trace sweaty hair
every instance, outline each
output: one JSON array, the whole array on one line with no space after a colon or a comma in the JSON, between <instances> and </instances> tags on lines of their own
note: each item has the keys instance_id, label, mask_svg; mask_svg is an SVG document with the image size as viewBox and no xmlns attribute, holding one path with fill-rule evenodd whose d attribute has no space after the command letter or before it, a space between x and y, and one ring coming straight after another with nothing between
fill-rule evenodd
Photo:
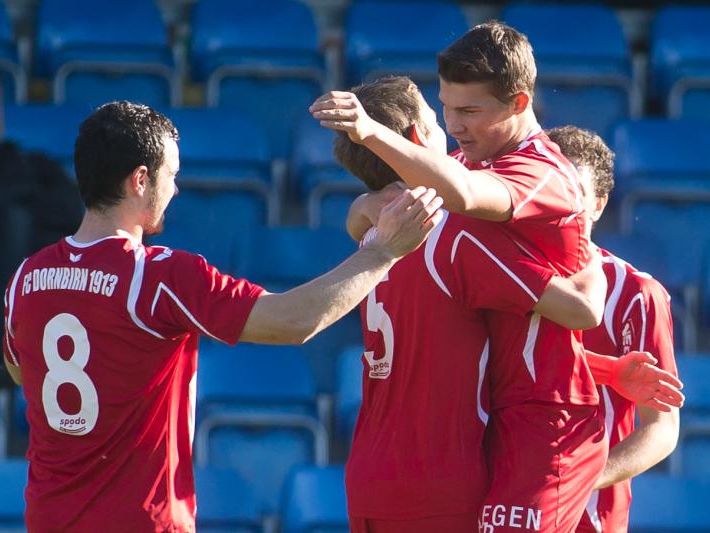
<instances>
[{"instance_id":1,"label":"sweaty hair","mask_svg":"<svg viewBox=\"0 0 710 533\"><path fill-rule=\"evenodd\" d=\"M521 92L533 94L537 71L532 48L526 36L513 28L497 21L490 21L474 27L444 50L438 54L438 71L441 78L450 83L488 83L494 96L503 103L508 103L517 94Z\"/></svg>"},{"instance_id":2,"label":"sweaty hair","mask_svg":"<svg viewBox=\"0 0 710 533\"><path fill-rule=\"evenodd\" d=\"M350 89L356 96L369 116L402 136L407 136L415 123L425 135L430 134L420 117L421 93L412 80L404 76L389 76ZM352 174L361 180L371 190L379 190L391 183L402 180L398 174L386 163L367 148L350 140L346 133L338 131L334 143L334 154L337 161Z\"/></svg>"},{"instance_id":3,"label":"sweaty hair","mask_svg":"<svg viewBox=\"0 0 710 533\"><path fill-rule=\"evenodd\" d=\"M74 159L75 170L81 196L86 208L102 210L117 204L124 197L123 182L136 167L143 165L147 166L149 182L155 184L157 171L163 162L165 136L178 141L178 131L168 118L147 106L124 101L118 101L105 104L96 109L81 125L75 144Z\"/></svg>"},{"instance_id":4,"label":"sweaty hair","mask_svg":"<svg viewBox=\"0 0 710 533\"><path fill-rule=\"evenodd\" d=\"M608 196L614 186L614 162L615 154L605 143L600 136L590 131L572 126L565 126L552 129L546 132L550 139L558 145L563 155L577 167L587 167L591 171L595 192L597 198Z\"/></svg>"}]
</instances>

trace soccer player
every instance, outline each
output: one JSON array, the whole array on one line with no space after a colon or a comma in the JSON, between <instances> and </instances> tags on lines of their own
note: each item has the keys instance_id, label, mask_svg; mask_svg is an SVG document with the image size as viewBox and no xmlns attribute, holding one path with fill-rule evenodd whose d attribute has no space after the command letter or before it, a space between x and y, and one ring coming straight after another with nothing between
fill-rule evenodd
<instances>
[{"instance_id":1,"label":"soccer player","mask_svg":"<svg viewBox=\"0 0 710 533\"><path fill-rule=\"evenodd\" d=\"M587 224L577 172L538 126L531 106L536 72L531 46L524 35L501 23L493 22L476 26L439 55L440 93L447 128L461 148L454 158L411 142L369 117L353 93L331 92L318 99L311 107L312 114L325 127L347 132L352 141L361 144L380 157L410 185L425 183L436 187L450 210L488 220L507 223L501 226L527 254L566 276L579 270L589 259ZM584 353L580 333L567 330L535 313L525 316L497 311L486 314L491 339L489 368L492 410L489 422L488 450L492 482L479 516L481 531L555 530L570 531L576 527L596 481L605 464L607 451L596 386Z\"/></svg>"},{"instance_id":2,"label":"soccer player","mask_svg":"<svg viewBox=\"0 0 710 533\"><path fill-rule=\"evenodd\" d=\"M594 322L589 302L567 281L523 255L499 225L448 213L443 224L428 239L425 247L400 262L374 290L362 306L364 337L364 397L346 470L346 481L351 528L353 532L468 532L475 528L478 507L487 487L482 445L487 403L483 377L490 347L481 308L492 307L523 314L532 309L570 327L582 327ZM389 77L353 89L370 116L416 143L445 152L445 138L431 110L414 84L406 77ZM336 140L335 155L342 164L374 190L397 189L398 176L375 154L341 134ZM587 291L595 292L594 278L587 278ZM577 274L577 281L583 288L585 276Z\"/></svg>"},{"instance_id":3,"label":"soccer player","mask_svg":"<svg viewBox=\"0 0 710 533\"><path fill-rule=\"evenodd\" d=\"M667 457L674 450L679 434L679 413L675 406L666 413L645 405L637 405L605 386L599 387L610 444L610 451L605 468L579 525L577 532L627 531L632 488L630 478L643 472ZM584 332L583 339L586 348L599 353L621 356L631 351L645 351L656 355L658 367L677 377L673 346L673 330L669 295L658 281L605 250L601 250L604 270L608 280L607 302L603 322L599 327ZM599 221L614 185L613 168L614 154L597 134L571 126L548 130L549 137L558 144L563 154L578 167L585 202L593 222ZM638 407L639 426L634 429L634 415Z\"/></svg>"},{"instance_id":4,"label":"soccer player","mask_svg":"<svg viewBox=\"0 0 710 533\"><path fill-rule=\"evenodd\" d=\"M431 190L404 191L386 210L374 238L339 266L311 282L281 294L271 294L248 281L221 274L200 256L159 246L143 247L141 237L161 231L166 208L177 191L175 180L179 165L178 133L168 118L147 107L126 102L114 102L100 107L82 123L75 146L75 168L86 213L76 233L36 253L21 264L8 284L3 348L7 368L24 389L30 428L29 477L26 493L26 526L31 532L104 532L195 531L195 499L191 451L193 430L198 338L202 334L233 345L238 341L281 344L301 343L348 312L381 280L400 257L417 247L441 219L440 201Z\"/></svg>"}]
</instances>

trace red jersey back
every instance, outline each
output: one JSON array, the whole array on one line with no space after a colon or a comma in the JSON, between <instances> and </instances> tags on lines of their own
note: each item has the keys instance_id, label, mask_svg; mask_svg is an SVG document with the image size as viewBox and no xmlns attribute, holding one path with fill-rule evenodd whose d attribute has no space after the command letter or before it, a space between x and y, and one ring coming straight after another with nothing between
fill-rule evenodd
<instances>
[{"instance_id":1,"label":"red jersey back","mask_svg":"<svg viewBox=\"0 0 710 533\"><path fill-rule=\"evenodd\" d=\"M484 372L489 350L488 339L481 312L481 308L501 308L521 315L531 310L553 273L525 256L496 224L449 214L428 239L426 244L397 263L361 305L365 350L364 357L363 402L357 421L352 448L345 472L350 516L374 519L415 519L430 516L476 512L485 493L487 476L482 448L482 439L487 415L481 403Z\"/></svg>"},{"instance_id":2,"label":"red jersey back","mask_svg":"<svg viewBox=\"0 0 710 533\"><path fill-rule=\"evenodd\" d=\"M670 306L670 297L660 283L647 274L639 271L629 264L605 250L602 250L604 271L608 281L607 297L603 323L596 328L584 332L584 347L601 354L621 356L631 351L648 351L657 357L659 368L677 375L673 344L673 328ZM628 480L594 492L582 521L583 531L624 531L628 528L629 508L631 501L631 484ZM607 386L600 386L599 390L611 449L634 431L635 404L624 398Z\"/></svg>"},{"instance_id":3,"label":"red jersey back","mask_svg":"<svg viewBox=\"0 0 710 533\"><path fill-rule=\"evenodd\" d=\"M588 222L584 209L577 173L574 167L561 153L557 144L551 141L538 126L515 150L493 161L469 162L459 150L451 155L470 169L485 172L500 180L507 188L512 200L513 216L504 226L515 240L541 262L549 264L563 275L568 276L582 268L588 259L589 243L586 230Z\"/></svg>"},{"instance_id":4,"label":"red jersey back","mask_svg":"<svg viewBox=\"0 0 710 533\"><path fill-rule=\"evenodd\" d=\"M20 266L7 288L5 356L21 368L30 432L26 522L31 531L194 531L195 500L191 450L194 427L195 377L199 334L207 334L229 343L235 343L262 288L221 274L198 256L161 247L144 247L125 238L111 237L83 245L69 237L37 253Z\"/></svg>"}]
</instances>

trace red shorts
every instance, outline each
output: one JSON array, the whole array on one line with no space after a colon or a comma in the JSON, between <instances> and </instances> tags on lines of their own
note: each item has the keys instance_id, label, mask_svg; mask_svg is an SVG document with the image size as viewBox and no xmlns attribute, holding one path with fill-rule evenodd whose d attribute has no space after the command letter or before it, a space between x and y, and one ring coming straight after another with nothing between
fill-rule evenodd
<instances>
[{"instance_id":1,"label":"red shorts","mask_svg":"<svg viewBox=\"0 0 710 533\"><path fill-rule=\"evenodd\" d=\"M566 533L574 531L584 511L595 483L604 468L608 452L608 443L598 407L531 402L501 409L492 413L487 427L486 445L491 475L491 487L479 512L479 533L535 531Z\"/></svg>"},{"instance_id":2,"label":"red shorts","mask_svg":"<svg viewBox=\"0 0 710 533\"><path fill-rule=\"evenodd\" d=\"M385 520L354 517L349 518L351 533L467 533L473 533L476 529L476 513L441 516L410 520Z\"/></svg>"}]
</instances>

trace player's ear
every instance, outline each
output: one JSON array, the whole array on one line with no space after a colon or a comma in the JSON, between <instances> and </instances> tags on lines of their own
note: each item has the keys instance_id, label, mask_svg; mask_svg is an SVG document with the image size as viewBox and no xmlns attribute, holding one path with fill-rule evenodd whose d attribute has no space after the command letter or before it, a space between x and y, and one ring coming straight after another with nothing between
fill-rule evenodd
<instances>
[{"instance_id":1,"label":"player's ear","mask_svg":"<svg viewBox=\"0 0 710 533\"><path fill-rule=\"evenodd\" d=\"M140 165L131 172L127 180L128 192L138 196L143 196L148 188L149 181L148 170L145 165Z\"/></svg>"},{"instance_id":2,"label":"player's ear","mask_svg":"<svg viewBox=\"0 0 710 533\"><path fill-rule=\"evenodd\" d=\"M591 216L593 222L597 222L600 218L608 202L609 196L605 195L601 197L596 197L595 209Z\"/></svg>"},{"instance_id":3,"label":"player's ear","mask_svg":"<svg viewBox=\"0 0 710 533\"><path fill-rule=\"evenodd\" d=\"M526 110L528 106L531 102L531 98L529 94L525 92L520 92L514 95L512 99L513 111L515 114L519 114Z\"/></svg>"},{"instance_id":4,"label":"player's ear","mask_svg":"<svg viewBox=\"0 0 710 533\"><path fill-rule=\"evenodd\" d=\"M416 123L414 123L409 127L407 137L410 141L418 145L423 146L428 146L427 141L426 143L426 138L421 131Z\"/></svg>"}]
</instances>

